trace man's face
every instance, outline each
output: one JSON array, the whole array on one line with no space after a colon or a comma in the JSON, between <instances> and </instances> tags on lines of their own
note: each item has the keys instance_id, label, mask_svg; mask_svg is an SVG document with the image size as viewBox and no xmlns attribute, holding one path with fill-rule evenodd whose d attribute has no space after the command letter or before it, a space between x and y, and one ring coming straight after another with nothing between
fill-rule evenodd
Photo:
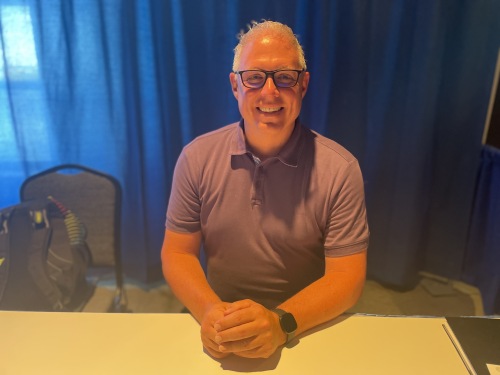
<instances>
[{"instance_id":1,"label":"man's face","mask_svg":"<svg viewBox=\"0 0 500 375\"><path fill-rule=\"evenodd\" d=\"M244 120L246 132L254 129L248 129L256 126L255 130L275 132L287 131L291 132L301 109L302 100L307 90L309 79L309 72L302 72L296 86L288 88L277 88L269 75L263 87L258 89L247 88L242 83L239 75L231 73L230 80L234 95L238 102L239 110ZM258 69L268 71L283 69L301 70L297 51L282 40L272 35L257 36L245 46L241 53L239 70Z\"/></svg>"}]
</instances>

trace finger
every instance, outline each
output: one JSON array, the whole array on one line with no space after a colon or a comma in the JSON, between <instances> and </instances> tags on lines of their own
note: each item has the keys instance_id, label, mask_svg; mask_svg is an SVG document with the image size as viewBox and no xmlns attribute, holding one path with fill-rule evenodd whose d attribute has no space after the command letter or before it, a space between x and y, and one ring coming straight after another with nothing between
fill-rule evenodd
<instances>
[{"instance_id":1,"label":"finger","mask_svg":"<svg viewBox=\"0 0 500 375\"><path fill-rule=\"evenodd\" d=\"M200 332L201 339L204 345L205 346L210 348L214 350L218 349L219 344L214 341L217 333L213 328L213 327L207 324L203 324L201 327Z\"/></svg>"},{"instance_id":2,"label":"finger","mask_svg":"<svg viewBox=\"0 0 500 375\"><path fill-rule=\"evenodd\" d=\"M234 311L229 315L227 315L222 318L217 320L214 325L214 329L219 332L232 328L236 327L252 322L255 318L255 311L250 308L244 308Z\"/></svg>"},{"instance_id":3,"label":"finger","mask_svg":"<svg viewBox=\"0 0 500 375\"><path fill-rule=\"evenodd\" d=\"M218 333L215 337L215 342L220 344L218 350L225 352L233 352L237 353L245 351L253 350L260 347L267 348L273 352L277 346L272 334L271 330L261 330L257 328L251 328L252 324L248 324L234 329L228 330ZM254 355L261 356L260 352ZM253 355L250 352L249 355Z\"/></svg>"},{"instance_id":4,"label":"finger","mask_svg":"<svg viewBox=\"0 0 500 375\"><path fill-rule=\"evenodd\" d=\"M277 347L272 344L269 340L262 341L255 338L253 345L249 346L247 350L234 350L233 353L238 356L248 358L267 358L271 356L276 351Z\"/></svg>"},{"instance_id":5,"label":"finger","mask_svg":"<svg viewBox=\"0 0 500 375\"><path fill-rule=\"evenodd\" d=\"M250 337L245 339L229 342L225 342L219 345L218 350L225 353L236 353L254 350L260 346L262 346L257 342L256 337Z\"/></svg>"},{"instance_id":6,"label":"finger","mask_svg":"<svg viewBox=\"0 0 500 375\"><path fill-rule=\"evenodd\" d=\"M235 341L263 334L272 334L272 321L264 314L260 314L258 310L250 312L237 312L218 321L214 326L216 332L215 337L220 337L214 340L218 342Z\"/></svg>"},{"instance_id":7,"label":"finger","mask_svg":"<svg viewBox=\"0 0 500 375\"><path fill-rule=\"evenodd\" d=\"M207 326L205 326L205 325L201 327L200 333L202 340L207 340L214 341L217 334L217 332L213 327Z\"/></svg>"},{"instance_id":8,"label":"finger","mask_svg":"<svg viewBox=\"0 0 500 375\"><path fill-rule=\"evenodd\" d=\"M214 349L204 346L205 351L211 356L219 359L224 358L230 355L231 354L230 352L226 352L224 353Z\"/></svg>"},{"instance_id":9,"label":"finger","mask_svg":"<svg viewBox=\"0 0 500 375\"><path fill-rule=\"evenodd\" d=\"M255 328L255 324L251 323L246 323L248 324L243 324L236 327L231 328L224 330L218 331L213 338L215 342L221 345L224 345L228 343L251 339L253 337L255 337L261 333L260 331Z\"/></svg>"},{"instance_id":10,"label":"finger","mask_svg":"<svg viewBox=\"0 0 500 375\"><path fill-rule=\"evenodd\" d=\"M220 351L219 349L220 345L214 341L209 338L205 337L202 336L202 341L203 345L205 348L210 349L214 351Z\"/></svg>"},{"instance_id":11,"label":"finger","mask_svg":"<svg viewBox=\"0 0 500 375\"><path fill-rule=\"evenodd\" d=\"M242 309L248 308L252 306L253 302L254 301L249 300L245 299L247 300L243 300L237 301L232 303L227 306L224 312L224 315L228 315Z\"/></svg>"}]
</instances>

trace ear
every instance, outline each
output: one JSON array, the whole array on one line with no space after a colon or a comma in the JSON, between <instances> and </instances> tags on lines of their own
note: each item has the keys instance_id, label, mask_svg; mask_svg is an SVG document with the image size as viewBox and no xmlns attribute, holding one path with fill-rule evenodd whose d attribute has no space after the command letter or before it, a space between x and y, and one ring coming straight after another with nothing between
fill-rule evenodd
<instances>
[{"instance_id":1,"label":"ear","mask_svg":"<svg viewBox=\"0 0 500 375\"><path fill-rule=\"evenodd\" d=\"M301 86L301 90L302 98L304 98L308 88L310 77L310 75L308 71L303 72L303 76L300 84Z\"/></svg>"},{"instance_id":2,"label":"ear","mask_svg":"<svg viewBox=\"0 0 500 375\"><path fill-rule=\"evenodd\" d=\"M233 71L229 74L229 78L233 94L238 101L238 90L237 73L236 75Z\"/></svg>"}]
</instances>

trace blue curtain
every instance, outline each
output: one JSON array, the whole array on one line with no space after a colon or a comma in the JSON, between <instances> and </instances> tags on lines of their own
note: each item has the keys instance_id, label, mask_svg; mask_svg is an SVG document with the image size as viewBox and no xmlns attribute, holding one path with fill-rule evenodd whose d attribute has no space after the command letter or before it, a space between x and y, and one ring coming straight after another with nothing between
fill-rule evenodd
<instances>
[{"instance_id":1,"label":"blue curtain","mask_svg":"<svg viewBox=\"0 0 500 375\"><path fill-rule=\"evenodd\" d=\"M500 38L500 3L492 0L459 1L357 0L244 0L0 0L0 207L18 202L19 186L26 177L54 165L64 163L79 163L117 176L124 189L123 224L124 263L127 275L146 281L161 279L160 254L165 212L174 165L182 146L198 135L240 119L228 80L236 34L252 20L271 19L289 24L299 36L305 50L312 79L301 116L304 123L343 144L357 156L364 172L369 220L372 234L369 256L369 276L391 285L407 289L417 280L419 269L450 277L461 277L481 146L481 139Z\"/></svg>"}]
</instances>

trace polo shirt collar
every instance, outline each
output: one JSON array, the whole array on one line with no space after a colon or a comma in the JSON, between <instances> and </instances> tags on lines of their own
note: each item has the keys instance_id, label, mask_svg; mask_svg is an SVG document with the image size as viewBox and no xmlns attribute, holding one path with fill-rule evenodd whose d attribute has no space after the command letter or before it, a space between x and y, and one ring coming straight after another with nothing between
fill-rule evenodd
<instances>
[{"instance_id":1,"label":"polo shirt collar","mask_svg":"<svg viewBox=\"0 0 500 375\"><path fill-rule=\"evenodd\" d=\"M284 164L293 167L297 167L298 162L302 146L302 127L299 121L297 120L293 131L290 138L276 157L279 160ZM252 154L247 145L244 133L243 123L243 119L241 119L238 126L235 128L235 132L232 140L231 155L235 155Z\"/></svg>"},{"instance_id":2,"label":"polo shirt collar","mask_svg":"<svg viewBox=\"0 0 500 375\"><path fill-rule=\"evenodd\" d=\"M235 127L235 131L231 141L232 144L230 154L233 155L242 155L247 153L250 152L247 148L244 132L243 123L243 119L241 119L237 127Z\"/></svg>"}]
</instances>

